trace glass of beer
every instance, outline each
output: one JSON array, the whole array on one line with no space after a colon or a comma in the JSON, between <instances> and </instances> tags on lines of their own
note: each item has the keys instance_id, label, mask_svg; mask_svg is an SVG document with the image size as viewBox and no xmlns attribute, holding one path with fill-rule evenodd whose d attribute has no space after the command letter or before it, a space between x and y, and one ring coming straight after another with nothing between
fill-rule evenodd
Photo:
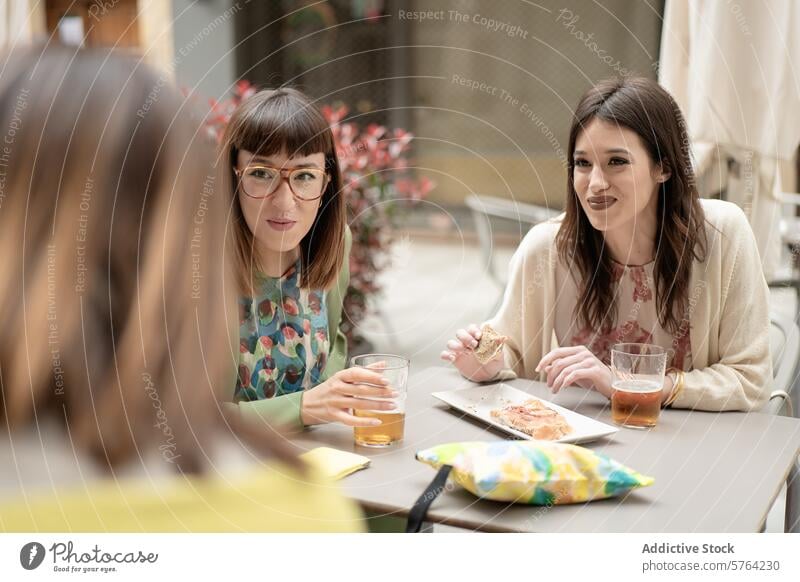
<instances>
[{"instance_id":1,"label":"glass of beer","mask_svg":"<svg viewBox=\"0 0 800 582\"><path fill-rule=\"evenodd\" d=\"M661 407L661 397L666 367L667 353L664 348L652 344L630 343L621 343L614 346L611 352L611 369L613 374L611 404L612 419L615 423L624 427L642 429L654 427L657 423Z\"/></svg>"},{"instance_id":2,"label":"glass of beer","mask_svg":"<svg viewBox=\"0 0 800 582\"><path fill-rule=\"evenodd\" d=\"M407 395L407 383L410 363L408 359L400 356L387 354L367 354L353 357L350 362L352 367L362 367L379 372L389 380L389 387L399 394L395 397L375 400L393 402L396 409L377 411L354 409L353 414L359 417L367 417L381 419L382 425L367 427L354 427L354 437L357 445L372 447L386 447L403 440L405 417L405 407Z\"/></svg>"}]
</instances>

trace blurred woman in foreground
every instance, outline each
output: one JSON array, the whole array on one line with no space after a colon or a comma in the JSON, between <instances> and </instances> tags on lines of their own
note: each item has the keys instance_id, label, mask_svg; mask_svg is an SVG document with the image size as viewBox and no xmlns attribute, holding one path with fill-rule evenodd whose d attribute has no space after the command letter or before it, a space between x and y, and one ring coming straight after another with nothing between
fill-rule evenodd
<instances>
[{"instance_id":1,"label":"blurred woman in foreground","mask_svg":"<svg viewBox=\"0 0 800 582\"><path fill-rule=\"evenodd\" d=\"M179 92L135 59L110 53L56 47L7 54L0 79L0 240L4 255L0 264L0 391L4 433L0 439L0 529L7 531L359 531L359 511L290 454L282 440L224 415L220 403L235 377L235 294L228 290L228 271L224 268L226 203L215 191L216 177L209 171L212 146L185 114Z\"/></svg>"}]
</instances>

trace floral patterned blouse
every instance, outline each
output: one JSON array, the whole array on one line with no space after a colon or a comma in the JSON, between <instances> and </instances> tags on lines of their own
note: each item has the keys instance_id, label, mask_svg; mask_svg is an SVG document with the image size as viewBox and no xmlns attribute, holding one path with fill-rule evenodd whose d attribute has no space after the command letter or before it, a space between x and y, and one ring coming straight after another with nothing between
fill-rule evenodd
<instances>
[{"instance_id":1,"label":"floral patterned blouse","mask_svg":"<svg viewBox=\"0 0 800 582\"><path fill-rule=\"evenodd\" d=\"M690 320L685 316L676 334L671 334L662 328L656 315L655 288L653 273L654 262L639 266L630 266L612 262L613 273L612 282L617 302L617 322L608 333L599 333L593 329L579 326L577 314L578 290L574 280L560 260L556 270L556 289L558 297L556 307L555 332L560 346L571 346L584 345L599 359L609 366L611 349L615 343L649 343L658 345L666 349L671 357L666 365L686 371L691 370Z\"/></svg>"},{"instance_id":2,"label":"floral patterned blouse","mask_svg":"<svg viewBox=\"0 0 800 582\"><path fill-rule=\"evenodd\" d=\"M235 401L253 401L301 391L319 383L327 362L330 348L328 320L325 292L298 288L300 260L280 278L263 277L258 280L259 289L256 297L239 299L240 351L237 383L234 397Z\"/></svg>"}]
</instances>

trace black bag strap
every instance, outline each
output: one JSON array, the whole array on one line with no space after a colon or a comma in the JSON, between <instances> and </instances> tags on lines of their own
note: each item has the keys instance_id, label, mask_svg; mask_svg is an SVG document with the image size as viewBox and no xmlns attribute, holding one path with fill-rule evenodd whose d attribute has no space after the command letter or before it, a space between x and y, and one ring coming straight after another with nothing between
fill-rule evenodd
<instances>
[{"instance_id":1,"label":"black bag strap","mask_svg":"<svg viewBox=\"0 0 800 582\"><path fill-rule=\"evenodd\" d=\"M427 515L429 508L432 503L444 489L448 476L452 469L451 465L443 465L439 470L434 478L419 498L415 502L409 513L407 525L406 529L406 533L419 533Z\"/></svg>"}]
</instances>

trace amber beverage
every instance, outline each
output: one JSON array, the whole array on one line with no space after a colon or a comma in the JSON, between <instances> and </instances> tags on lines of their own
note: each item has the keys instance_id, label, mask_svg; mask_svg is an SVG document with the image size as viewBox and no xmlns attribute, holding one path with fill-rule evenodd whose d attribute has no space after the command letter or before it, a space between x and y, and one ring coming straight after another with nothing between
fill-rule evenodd
<instances>
[{"instance_id":1,"label":"amber beverage","mask_svg":"<svg viewBox=\"0 0 800 582\"><path fill-rule=\"evenodd\" d=\"M400 356L388 354L368 354L353 357L350 364L355 367L364 367L380 372L389 382L388 387L398 394L393 398L380 400L393 402L394 410L385 411L357 409L353 410L354 415L360 417L376 418L382 421L381 425L366 427L354 427L354 440L357 445L371 447L383 447L390 446L403 440L405 421L409 360Z\"/></svg>"},{"instance_id":2,"label":"amber beverage","mask_svg":"<svg viewBox=\"0 0 800 582\"><path fill-rule=\"evenodd\" d=\"M657 423L661 408L661 386L654 382L631 380L627 381L619 381L612 383L613 390L611 398L612 421L620 425L632 428L647 428L654 427Z\"/></svg>"},{"instance_id":3,"label":"amber beverage","mask_svg":"<svg viewBox=\"0 0 800 582\"><path fill-rule=\"evenodd\" d=\"M658 345L639 343L622 343L614 345L611 351L611 370L613 375L611 401L612 420L617 424L629 428L646 429L656 426L660 412L667 356L666 350Z\"/></svg>"},{"instance_id":4,"label":"amber beverage","mask_svg":"<svg viewBox=\"0 0 800 582\"><path fill-rule=\"evenodd\" d=\"M378 418L382 421L382 425L371 427L354 427L354 436L356 444L364 446L380 447L390 445L403 439L405 419L405 412L366 411L360 410L355 410L354 415L360 417Z\"/></svg>"}]
</instances>

